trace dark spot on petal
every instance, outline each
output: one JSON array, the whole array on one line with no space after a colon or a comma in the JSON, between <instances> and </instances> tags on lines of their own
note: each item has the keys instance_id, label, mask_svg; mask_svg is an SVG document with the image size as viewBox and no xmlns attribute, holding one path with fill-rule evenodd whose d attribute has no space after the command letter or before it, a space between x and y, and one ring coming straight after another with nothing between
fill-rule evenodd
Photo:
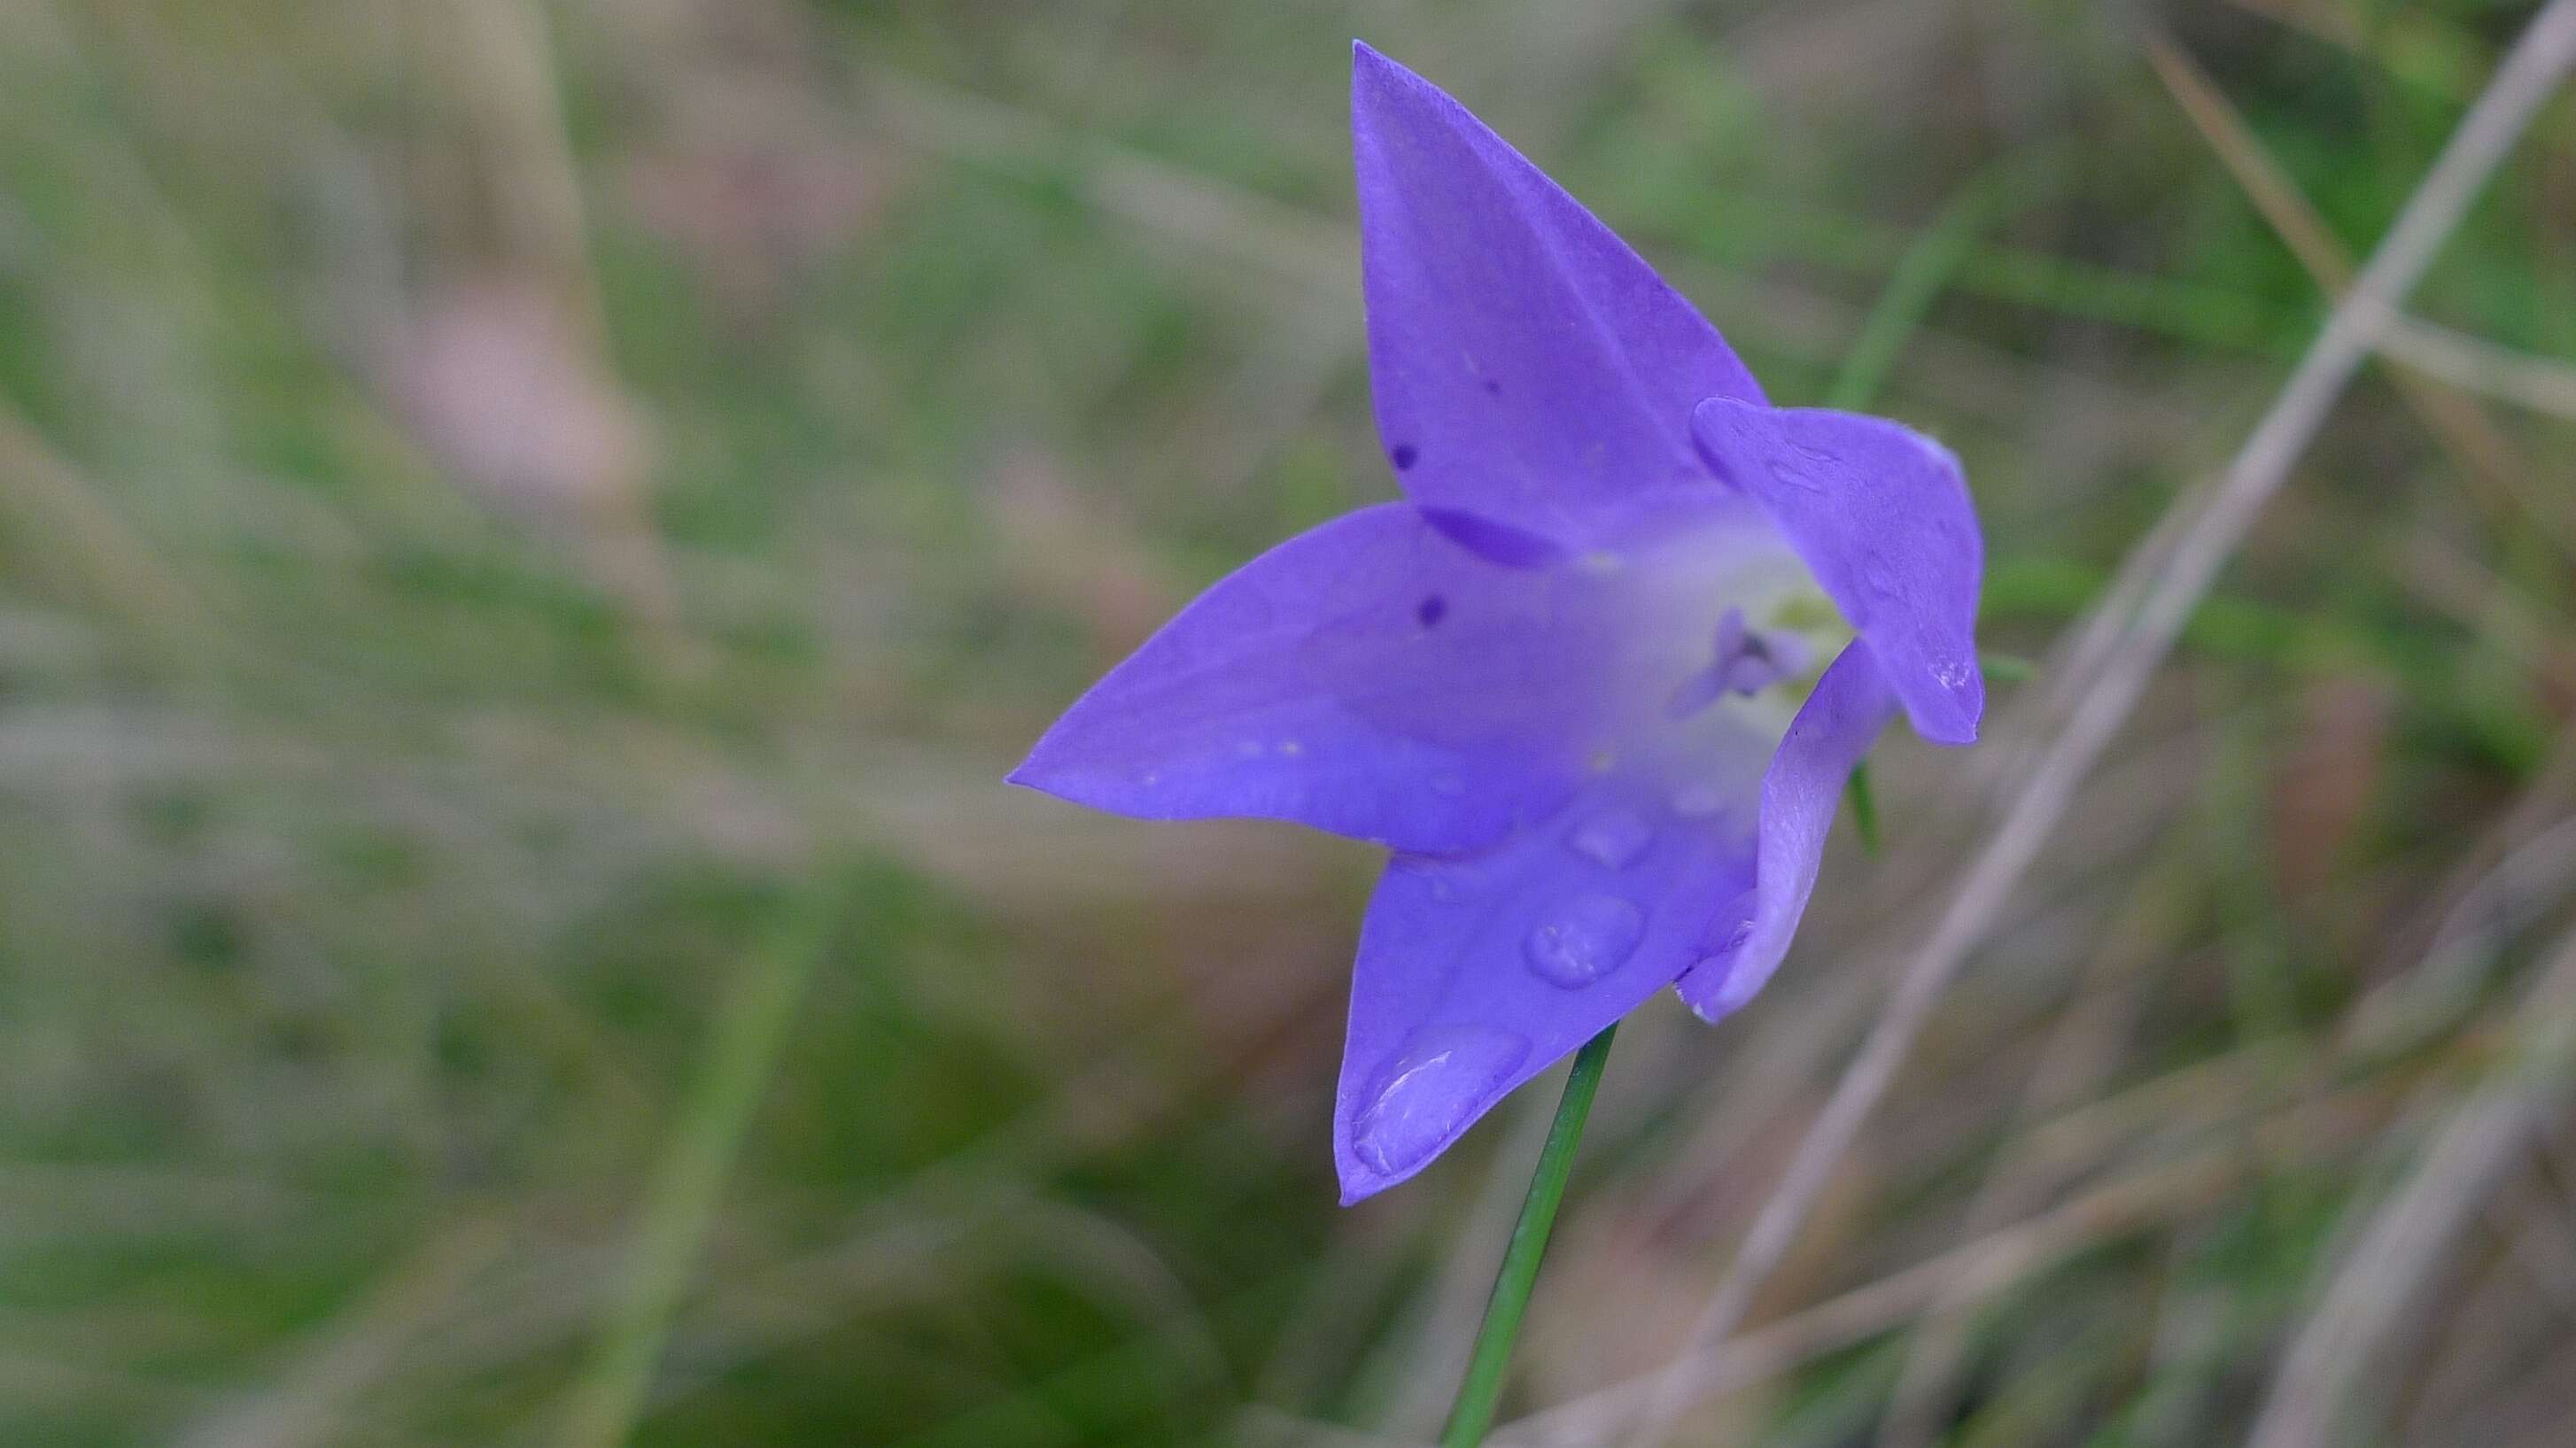
<instances>
[{"instance_id":1,"label":"dark spot on petal","mask_svg":"<svg viewBox=\"0 0 2576 1448\"><path fill-rule=\"evenodd\" d=\"M1424 596L1417 607L1416 613L1419 621L1425 627L1436 626L1445 616L1448 607L1444 598L1436 594Z\"/></svg>"},{"instance_id":2,"label":"dark spot on petal","mask_svg":"<svg viewBox=\"0 0 2576 1448\"><path fill-rule=\"evenodd\" d=\"M1410 444L1397 444L1390 451L1390 457L1394 467L1400 471L1410 469L1418 459L1418 450Z\"/></svg>"},{"instance_id":3,"label":"dark spot on petal","mask_svg":"<svg viewBox=\"0 0 2576 1448\"><path fill-rule=\"evenodd\" d=\"M1498 380L1491 378L1486 378L1483 382L1483 387L1486 393L1491 396L1499 396L1502 390Z\"/></svg>"}]
</instances>

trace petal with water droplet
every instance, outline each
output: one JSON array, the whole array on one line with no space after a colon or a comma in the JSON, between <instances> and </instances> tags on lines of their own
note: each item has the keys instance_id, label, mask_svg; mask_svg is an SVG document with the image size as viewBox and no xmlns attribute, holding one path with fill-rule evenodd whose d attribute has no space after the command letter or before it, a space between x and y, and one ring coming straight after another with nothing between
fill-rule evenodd
<instances>
[{"instance_id":1,"label":"petal with water droplet","mask_svg":"<svg viewBox=\"0 0 2576 1448\"><path fill-rule=\"evenodd\" d=\"M1496 566L1450 540L1407 504L1388 504L1347 515L1278 546L1210 589L1089 691L1039 742L1011 780L1095 807L1156 819L1244 816L1279 818L1418 851L1455 851L1483 846L1526 818L1553 809L1585 775L1579 748L1609 692L1597 676L1614 654L1611 584L1566 570L1551 574ZM1441 600L1437 627L1422 625L1424 598Z\"/></svg>"},{"instance_id":2,"label":"petal with water droplet","mask_svg":"<svg viewBox=\"0 0 2576 1448\"><path fill-rule=\"evenodd\" d=\"M1370 1166L1382 1174L1401 1173L1423 1161L1456 1133L1480 1100L1528 1055L1529 1041L1516 1034L1486 1025L1432 1025L1413 1033L1394 1060L1382 1069L1379 1082L1352 1123L1353 1151Z\"/></svg>"},{"instance_id":3,"label":"petal with water droplet","mask_svg":"<svg viewBox=\"0 0 2576 1448\"><path fill-rule=\"evenodd\" d=\"M1626 814L1648 820L1669 784L1614 774L1592 784L1561 810L1481 852L1464 856L1396 856L1382 877L1361 934L1336 1123L1336 1154L1346 1203L1363 1199L1417 1172L1513 1087L1544 1070L1671 981L1703 953L1714 913L1750 887L1750 808L1689 822L1661 822L1625 867L1612 867L1570 843L1585 824ZM1408 1109L1400 1140L1375 1106L1427 1030L1434 1028L1480 1028L1528 1041L1527 1056L1487 1080L1462 1068L1446 1078L1463 1090L1440 1097L1438 1110Z\"/></svg>"},{"instance_id":4,"label":"petal with water droplet","mask_svg":"<svg viewBox=\"0 0 2576 1448\"><path fill-rule=\"evenodd\" d=\"M1568 844L1576 853L1609 870L1622 870L1635 863L1653 843L1656 826L1641 812L1624 806L1600 811L1582 820L1568 835Z\"/></svg>"},{"instance_id":5,"label":"petal with water droplet","mask_svg":"<svg viewBox=\"0 0 2576 1448\"><path fill-rule=\"evenodd\" d=\"M1644 929L1644 914L1633 902L1615 895L1592 893L1565 899L1542 913L1522 942L1526 964L1550 984L1569 989L1586 988L1623 963L1633 952Z\"/></svg>"}]
</instances>

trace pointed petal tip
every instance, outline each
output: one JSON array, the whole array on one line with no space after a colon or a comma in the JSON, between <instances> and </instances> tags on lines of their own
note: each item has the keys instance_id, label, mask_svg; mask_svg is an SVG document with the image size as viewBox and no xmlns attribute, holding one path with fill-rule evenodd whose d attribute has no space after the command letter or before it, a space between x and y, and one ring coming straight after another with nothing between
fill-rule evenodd
<instances>
[{"instance_id":1,"label":"pointed petal tip","mask_svg":"<svg viewBox=\"0 0 2576 1448\"><path fill-rule=\"evenodd\" d=\"M1354 38L1352 42L1353 69L1355 74L1366 72L1397 76L1412 77L1411 71L1362 39Z\"/></svg>"},{"instance_id":2,"label":"pointed petal tip","mask_svg":"<svg viewBox=\"0 0 2576 1448\"><path fill-rule=\"evenodd\" d=\"M1360 1161L1345 1145L1335 1153L1340 1207L1353 1207L1380 1194L1417 1174L1428 1161L1402 1173L1382 1173Z\"/></svg>"},{"instance_id":3,"label":"pointed petal tip","mask_svg":"<svg viewBox=\"0 0 2576 1448\"><path fill-rule=\"evenodd\" d=\"M1061 749L1051 749L1053 730L1032 747L1027 757L1001 777L1006 785L1084 807L1137 817L1152 817L1128 806L1103 792L1098 772L1085 772L1079 760L1067 761Z\"/></svg>"},{"instance_id":4,"label":"pointed petal tip","mask_svg":"<svg viewBox=\"0 0 2576 1448\"><path fill-rule=\"evenodd\" d=\"M1353 40L1351 96L1355 124L1369 123L1368 118L1377 118L1378 124L1419 104L1419 97L1425 92L1448 99L1419 74L1361 40Z\"/></svg>"},{"instance_id":5,"label":"pointed petal tip","mask_svg":"<svg viewBox=\"0 0 2576 1448\"><path fill-rule=\"evenodd\" d=\"M1056 731L1052 728L1032 744L1024 757L1002 776L1007 785L1062 797L1056 770L1048 763L1049 743Z\"/></svg>"}]
</instances>

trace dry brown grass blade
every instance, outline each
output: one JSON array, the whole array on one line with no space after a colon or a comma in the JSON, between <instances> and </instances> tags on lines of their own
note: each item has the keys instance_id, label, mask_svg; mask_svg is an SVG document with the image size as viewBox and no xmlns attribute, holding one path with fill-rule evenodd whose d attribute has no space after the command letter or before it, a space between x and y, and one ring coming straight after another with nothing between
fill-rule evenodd
<instances>
[{"instance_id":1,"label":"dry brown grass blade","mask_svg":"<svg viewBox=\"0 0 2576 1448\"><path fill-rule=\"evenodd\" d=\"M2576 366L2549 358L2528 355L2408 316L2391 317L2380 345L2383 353L2415 372L2438 379L2464 391L2479 393L2536 411L2576 419Z\"/></svg>"},{"instance_id":2,"label":"dry brown grass blade","mask_svg":"<svg viewBox=\"0 0 2576 1448\"><path fill-rule=\"evenodd\" d=\"M2289 1160L2320 1159L2368 1136L2380 1120L2375 1088L2358 1089L2284 1112L2219 1148L2119 1179L1918 1264L1695 1353L1660 1369L1520 1420L1496 1437L1497 1448L1560 1448L1599 1442L1678 1384L1697 1397L1741 1389L1939 1308L1990 1298L2069 1254L2128 1234L2226 1197L2251 1176Z\"/></svg>"},{"instance_id":3,"label":"dry brown grass blade","mask_svg":"<svg viewBox=\"0 0 2576 1448\"><path fill-rule=\"evenodd\" d=\"M2177 42L2150 23L2142 26L2143 51L2161 82L2249 199L2326 295L2339 301L2351 290L2354 262L2319 214L2276 163L2224 93ZM2545 518L2563 547L2576 540L2576 519L2562 490L2534 486L2534 470L2474 400L2417 368L2388 341L2400 335L2393 318L2383 320L2381 350L2399 364L2392 373L2400 397L2462 464L2491 520L2506 523L2527 515Z\"/></svg>"},{"instance_id":4,"label":"dry brown grass blade","mask_svg":"<svg viewBox=\"0 0 2576 1448\"><path fill-rule=\"evenodd\" d=\"M1712 1295L1691 1342L1701 1352L1735 1332L1757 1290L1785 1256L1857 1133L1884 1094L1940 998L1992 924L2068 808L2076 789L2130 713L2191 612L2374 348L2381 328L2576 59L2576 0L2553 0L2529 26L2404 208L2344 303L2339 305L2168 560L2103 663L2098 680L2038 760L1990 838L1963 873L1959 887L1748 1232L1742 1249ZM1632 1442L1652 1443L1700 1391L1689 1375L1676 1373L1644 1413Z\"/></svg>"},{"instance_id":5,"label":"dry brown grass blade","mask_svg":"<svg viewBox=\"0 0 2576 1448\"><path fill-rule=\"evenodd\" d=\"M2509 1018L2521 1026L2518 1043L2473 1095L2444 1121L2403 1185L2382 1204L2353 1244L2291 1348L2248 1442L2255 1448L2305 1448L2328 1441L2336 1410L2361 1371L2509 1169L2530 1145L2549 1108L2565 1096L2576 1051L2576 933L2562 939L2540 977L2511 1010Z\"/></svg>"},{"instance_id":6,"label":"dry brown grass blade","mask_svg":"<svg viewBox=\"0 0 2576 1448\"><path fill-rule=\"evenodd\" d=\"M2025 1129L1981 1184L1968 1210L1967 1233L1983 1233L2037 1210L2072 1174L2026 1129L2097 1085L2116 1059L2119 1040L2133 1024L2142 999L2134 984L2188 902L2187 884L2177 864L2183 853L2169 852L2140 883L2090 966L2073 1002L2061 1016L2013 1108L2014 1125ZM1878 1439L1884 1448L1920 1448L1933 1442L1955 1401L1954 1385L1969 1342L1966 1302L1939 1302L1914 1334Z\"/></svg>"}]
</instances>

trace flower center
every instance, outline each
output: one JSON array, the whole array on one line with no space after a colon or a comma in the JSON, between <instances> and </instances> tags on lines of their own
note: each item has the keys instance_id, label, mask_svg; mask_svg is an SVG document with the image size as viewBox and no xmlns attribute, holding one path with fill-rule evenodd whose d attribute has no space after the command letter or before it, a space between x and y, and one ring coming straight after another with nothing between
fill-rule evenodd
<instances>
[{"instance_id":1,"label":"flower center","mask_svg":"<svg viewBox=\"0 0 2576 1448\"><path fill-rule=\"evenodd\" d=\"M1728 695L1752 696L1777 682L1799 678L1811 671L1817 651L1807 636L1786 628L1748 628L1741 607L1729 606L1718 623L1710 662L1686 678L1674 691L1665 706L1668 718L1684 720Z\"/></svg>"},{"instance_id":2,"label":"flower center","mask_svg":"<svg viewBox=\"0 0 2576 1448\"><path fill-rule=\"evenodd\" d=\"M1585 764L1597 776L1615 772L1653 782L1666 793L1662 804L1677 817L1701 821L1747 814L1764 767L1826 666L1853 637L1853 631L1798 558L1766 531L1723 515L1698 528L1676 529L1652 545L1628 552L1623 573L1601 575L1624 593L1614 659L1606 663L1615 705L1598 723Z\"/></svg>"},{"instance_id":3,"label":"flower center","mask_svg":"<svg viewBox=\"0 0 2576 1448\"><path fill-rule=\"evenodd\" d=\"M1782 551L1724 560L1719 566L1686 573L1687 582L1662 596L1656 632L1666 641L1654 647L1655 698L1665 724L1693 730L1722 716L1776 739L1784 731L1825 667L1851 640L1855 632L1800 564Z\"/></svg>"}]
</instances>

